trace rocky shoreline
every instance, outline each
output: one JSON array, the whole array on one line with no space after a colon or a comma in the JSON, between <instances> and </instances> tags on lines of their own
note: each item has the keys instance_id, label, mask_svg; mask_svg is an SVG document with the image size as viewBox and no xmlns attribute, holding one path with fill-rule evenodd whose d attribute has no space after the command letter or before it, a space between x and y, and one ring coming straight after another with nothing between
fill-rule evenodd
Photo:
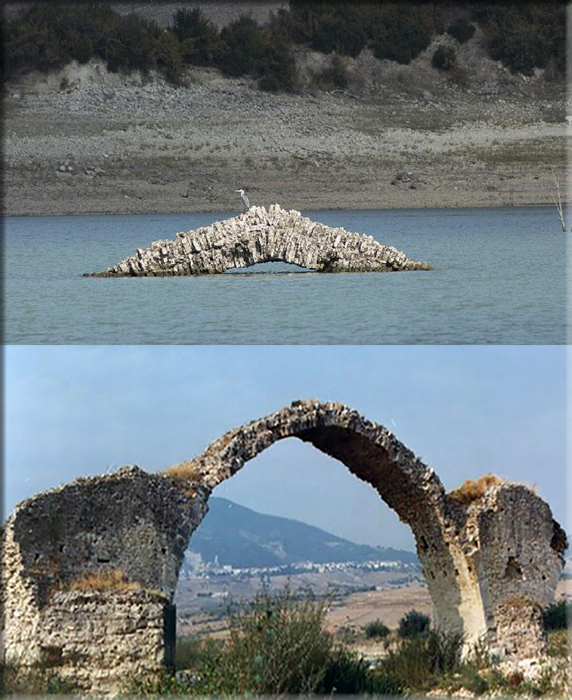
<instances>
[{"instance_id":1,"label":"rocky shoreline","mask_svg":"<svg viewBox=\"0 0 572 700\"><path fill-rule=\"evenodd\" d=\"M315 91L276 95L260 92L249 79L223 79L215 69L192 69L187 87L172 87L156 76L109 74L100 63L71 65L56 74L30 75L6 87L4 102L4 212L9 215L114 214L239 211L241 207L236 188L247 188L252 205L267 206L278 200L283 207L301 210L552 205L553 169L561 184L565 182L567 126L565 101L557 89L523 86L503 92L485 84L467 90L445 82L425 91L416 83L400 84L398 76L387 75L379 92Z\"/></svg>"}]
</instances>

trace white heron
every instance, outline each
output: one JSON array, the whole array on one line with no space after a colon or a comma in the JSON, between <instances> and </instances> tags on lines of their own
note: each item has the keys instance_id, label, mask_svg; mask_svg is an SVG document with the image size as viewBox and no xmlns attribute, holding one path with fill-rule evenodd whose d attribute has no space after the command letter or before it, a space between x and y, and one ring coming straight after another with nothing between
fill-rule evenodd
<instances>
[{"instance_id":1,"label":"white heron","mask_svg":"<svg viewBox=\"0 0 572 700\"><path fill-rule=\"evenodd\" d=\"M249 201L248 197L244 189L240 188L242 189L234 190L239 193L240 193L241 198L244 205L247 211L250 208Z\"/></svg>"}]
</instances>

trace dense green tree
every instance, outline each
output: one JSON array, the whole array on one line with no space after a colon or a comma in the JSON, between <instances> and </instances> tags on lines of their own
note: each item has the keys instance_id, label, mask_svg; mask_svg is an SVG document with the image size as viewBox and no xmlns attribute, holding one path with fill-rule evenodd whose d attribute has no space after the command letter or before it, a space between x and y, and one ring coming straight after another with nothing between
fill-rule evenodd
<instances>
[{"instance_id":1,"label":"dense green tree","mask_svg":"<svg viewBox=\"0 0 572 700\"><path fill-rule=\"evenodd\" d=\"M489 54L493 60L499 60L513 72L531 76L536 68L543 68L550 63L563 75L565 71L566 43L566 8L563 2L550 2L545 4L537 3L490 5L475 5L472 13L473 19L479 22L488 40Z\"/></svg>"}]
</instances>

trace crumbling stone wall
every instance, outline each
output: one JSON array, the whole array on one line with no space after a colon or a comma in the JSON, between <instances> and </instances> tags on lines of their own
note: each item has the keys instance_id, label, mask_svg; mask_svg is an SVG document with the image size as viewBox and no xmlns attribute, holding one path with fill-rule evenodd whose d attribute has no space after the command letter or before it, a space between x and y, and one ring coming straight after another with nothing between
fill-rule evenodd
<instances>
[{"instance_id":1,"label":"crumbling stone wall","mask_svg":"<svg viewBox=\"0 0 572 700\"><path fill-rule=\"evenodd\" d=\"M41 608L37 617L37 626L19 624L20 638L17 643L20 650L26 649L26 657L30 666L30 652L34 655L33 661L43 668L51 669L79 690L86 692L110 693L127 689L128 683L139 674L144 675L173 665L175 646L175 608L164 593L144 591L72 590L55 592L47 606Z\"/></svg>"},{"instance_id":2,"label":"crumbling stone wall","mask_svg":"<svg viewBox=\"0 0 572 700\"><path fill-rule=\"evenodd\" d=\"M130 618L154 619L171 604L180 568L190 536L205 515L208 490L201 487L180 489L172 479L158 474L149 474L132 465L102 477L82 478L71 483L45 492L18 505L6 522L2 535L2 570L0 578L1 624L3 646L9 658L22 665L44 663L44 647L59 646L50 641L61 625L69 639L63 653L62 668L69 666L77 647L85 646L85 636L73 622L74 616L66 613L65 601L73 600L73 613L85 620L96 610L100 610L89 627L98 639L117 624L117 631L108 635L109 653L100 645L100 668L114 678L125 664L120 653L115 659L113 652L121 627L120 620ZM70 589L79 578L96 573L122 572L127 580L139 584L141 590L113 600L112 591L91 599ZM156 662L156 654L141 653L141 665L146 657L152 667ZM86 648L77 658L90 658L91 651ZM111 615L107 629L102 621L107 614ZM99 604L109 597L110 605L107 609ZM165 653L163 640L160 653Z\"/></svg>"},{"instance_id":3,"label":"crumbling stone wall","mask_svg":"<svg viewBox=\"0 0 572 700\"><path fill-rule=\"evenodd\" d=\"M545 645L539 610L552 601L562 568L567 536L552 517L549 506L527 486L496 480L480 496L465 504L447 493L437 475L384 427L366 419L342 404L299 400L288 407L233 430L211 443L200 456L160 474L148 474L136 467L123 468L111 475L79 480L37 496L19 505L8 519L2 537L2 589L4 641L7 655L30 664L42 656L44 647L60 648L55 630L64 630L71 643L55 654L70 675L75 664L85 668L78 653L88 640L73 620L100 611L102 619L109 615L131 630L136 616L156 622L147 624L153 640L132 662L119 655L121 671L165 663L167 656L156 640L176 587L177 577L189 539L205 515L210 492L276 441L295 436L345 464L353 474L372 485L387 504L411 527L434 606L436 624L443 630L463 633L468 649L482 639L500 657L518 659L540 656ZM81 573L119 569L142 587L138 594L164 596L148 599L144 613L134 612L139 599L106 593L92 598L65 590ZM98 648L115 648L114 623L98 625ZM94 691L101 680L88 674L82 682ZM113 663L114 654L109 653L95 669ZM106 667L110 679L119 676L116 668ZM127 612L118 616L117 605Z\"/></svg>"},{"instance_id":4,"label":"crumbling stone wall","mask_svg":"<svg viewBox=\"0 0 572 700\"><path fill-rule=\"evenodd\" d=\"M155 241L147 249L138 249L135 255L124 259L102 273L95 273L95 276L133 276L188 275L223 273L229 269L249 267L257 263L280 261L323 272L358 272L429 269L429 264L412 261L403 253L392 247L380 244L371 236L347 232L342 228L334 228L312 221L295 210L287 211L275 203L268 208L253 206L244 214L191 231L178 233L173 241Z\"/></svg>"}]
</instances>

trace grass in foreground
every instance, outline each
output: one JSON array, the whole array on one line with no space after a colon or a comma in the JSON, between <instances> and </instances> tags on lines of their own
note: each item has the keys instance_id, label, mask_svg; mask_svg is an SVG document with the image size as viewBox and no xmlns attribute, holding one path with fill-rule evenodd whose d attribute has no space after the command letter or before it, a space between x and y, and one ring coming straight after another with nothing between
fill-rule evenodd
<instances>
[{"instance_id":1,"label":"grass in foreground","mask_svg":"<svg viewBox=\"0 0 572 700\"><path fill-rule=\"evenodd\" d=\"M230 696L237 695L358 694L386 694L397 695L403 692L403 684L384 671L372 670L367 662L344 646L334 644L332 637L323 627L329 602L310 597L295 598L287 587L282 592L272 593L266 589L249 605L229 609L230 636L227 641L186 639L179 641L176 660L178 673L135 678L125 690L132 694L173 694Z\"/></svg>"},{"instance_id":2,"label":"grass in foreground","mask_svg":"<svg viewBox=\"0 0 572 700\"><path fill-rule=\"evenodd\" d=\"M0 662L0 697L11 695L29 696L60 695L71 695L77 693L77 688L73 683L59 675L55 670L47 668L20 668L16 665Z\"/></svg>"},{"instance_id":3,"label":"grass in foreground","mask_svg":"<svg viewBox=\"0 0 572 700\"><path fill-rule=\"evenodd\" d=\"M423 616L407 613L399 627L409 632L411 620L416 622L418 632L385 634L379 623L374 628L382 633L387 653L375 667L345 644L335 642L324 626L329 601L309 595L297 597L287 588L278 593L264 589L252 603L228 607L230 635L227 640L184 638L177 643L176 669L141 675L130 680L123 692L127 695L186 695L199 696L314 695L353 694L374 695L469 694L473 696L570 697L570 653L566 627L568 606L564 603L549 607L545 615L549 643L546 655L539 661L537 674L532 680L515 671L507 672L490 659L484 648L476 647L468 661L461 658L463 639L459 634L446 634L427 628ZM0 695L72 694L75 688L52 668L19 669L14 666L0 665Z\"/></svg>"}]
</instances>

